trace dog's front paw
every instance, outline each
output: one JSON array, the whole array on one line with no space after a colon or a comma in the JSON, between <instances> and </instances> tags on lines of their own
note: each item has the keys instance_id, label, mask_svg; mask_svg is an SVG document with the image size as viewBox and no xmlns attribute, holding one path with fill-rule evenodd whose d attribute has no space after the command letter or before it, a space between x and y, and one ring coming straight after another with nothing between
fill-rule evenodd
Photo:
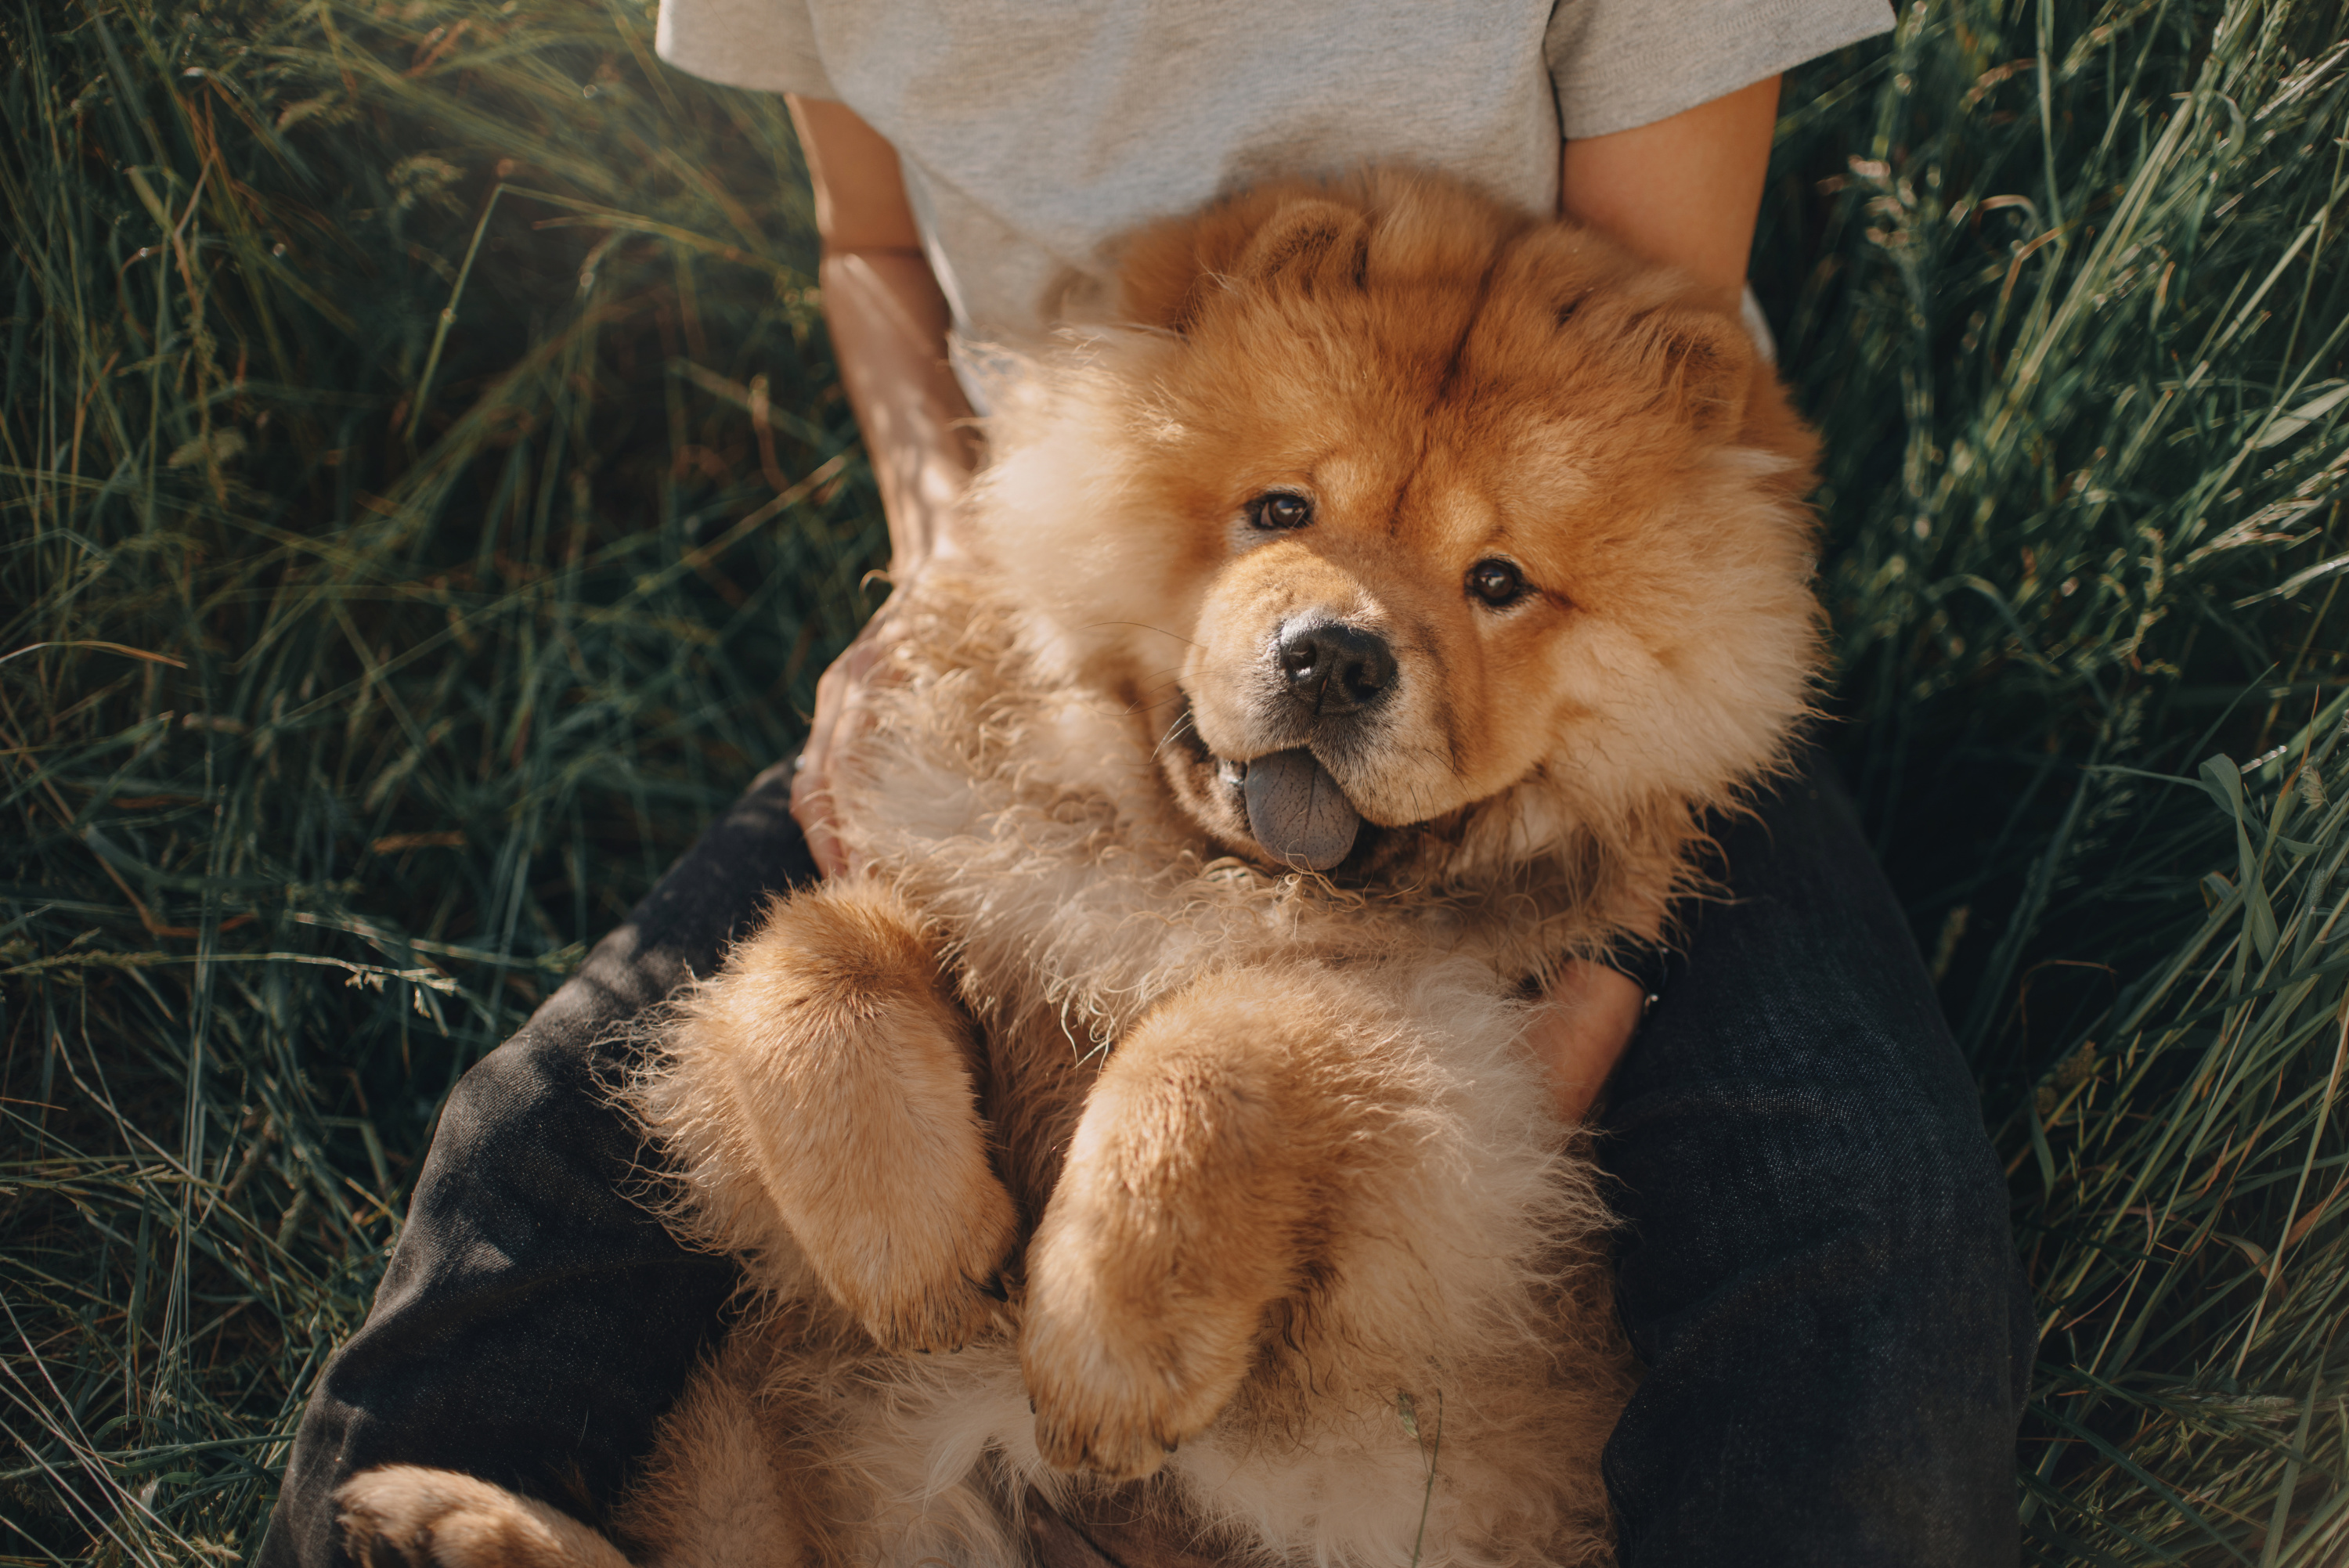
<instances>
[{"instance_id":1,"label":"dog's front paw","mask_svg":"<svg viewBox=\"0 0 2349 1568\"><path fill-rule=\"evenodd\" d=\"M942 976L933 934L905 900L874 882L829 883L771 908L764 927L733 951L723 972L687 998L667 1043L669 1065L639 1091L641 1111L682 1165L712 1240L754 1256L796 1250L829 1293L885 1349L955 1350L990 1329L1004 1296L1002 1271L1019 1239L1019 1213L989 1161L990 1132L980 1113L972 1067L978 1048Z\"/></svg>"},{"instance_id":2,"label":"dog's front paw","mask_svg":"<svg viewBox=\"0 0 2349 1568\"><path fill-rule=\"evenodd\" d=\"M1280 1096L1270 1092L1260 1071L1219 1074L1206 1054L1190 1049L1182 1010L1168 1008L1129 1037L1094 1088L1061 1178L1029 1251L1020 1342L1023 1374L1037 1411L1036 1438L1042 1459L1057 1468L1128 1480L1153 1473L1175 1448L1213 1423L1249 1372L1266 1308L1289 1290L1295 1256L1294 1174L1278 1169Z\"/></svg>"},{"instance_id":3,"label":"dog's front paw","mask_svg":"<svg viewBox=\"0 0 2349 1568\"><path fill-rule=\"evenodd\" d=\"M1140 1260L1063 1236L1042 1239L1031 1253L1021 1341L1022 1371L1036 1409L1035 1437L1041 1458L1059 1470L1090 1471L1117 1481L1138 1479L1154 1472L1181 1442L1206 1429L1226 1405L1251 1365L1257 1306L1254 1302L1215 1302L1169 1291L1166 1279Z\"/></svg>"},{"instance_id":4,"label":"dog's front paw","mask_svg":"<svg viewBox=\"0 0 2349 1568\"><path fill-rule=\"evenodd\" d=\"M625 1558L600 1535L554 1509L461 1473L411 1466L389 1466L364 1471L335 1493L347 1548L363 1568L629 1568Z\"/></svg>"},{"instance_id":5,"label":"dog's front paw","mask_svg":"<svg viewBox=\"0 0 2349 1568\"><path fill-rule=\"evenodd\" d=\"M1376 993L1312 965L1206 974L1164 1001L1120 1042L1092 1088L1061 1176L1030 1249L1021 1337L1022 1367L1037 1408L1037 1442L1047 1463L1124 1479L1150 1474L1172 1449L1213 1423L1248 1377L1272 1310L1298 1300L1331 1249L1340 1200L1365 1150L1381 1147L1394 1124L1394 1088L1363 1068L1393 1032Z\"/></svg>"},{"instance_id":6,"label":"dog's front paw","mask_svg":"<svg viewBox=\"0 0 2349 1568\"><path fill-rule=\"evenodd\" d=\"M919 1235L920 1218L902 1215L887 1234L841 1238L837 1244L809 1250L834 1295L881 1347L898 1352L957 1351L990 1331L1001 1317L1008 1294L1004 1280L1009 1250L1016 1239L1016 1217L999 1186L991 1184L972 1190L968 1201L981 1211L968 1222L930 1225Z\"/></svg>"}]
</instances>

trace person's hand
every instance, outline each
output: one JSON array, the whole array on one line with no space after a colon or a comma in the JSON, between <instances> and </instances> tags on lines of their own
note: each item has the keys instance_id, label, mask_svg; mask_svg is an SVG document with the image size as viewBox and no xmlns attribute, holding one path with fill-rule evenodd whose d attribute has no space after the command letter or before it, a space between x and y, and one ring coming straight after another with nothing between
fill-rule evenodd
<instances>
[{"instance_id":1,"label":"person's hand","mask_svg":"<svg viewBox=\"0 0 2349 1568\"><path fill-rule=\"evenodd\" d=\"M833 791L833 767L840 746L870 719L865 697L876 669L889 658L895 637L889 604L885 604L818 679L814 715L792 781L791 811L803 831L812 855L824 878L835 878L853 869L838 827Z\"/></svg>"},{"instance_id":2,"label":"person's hand","mask_svg":"<svg viewBox=\"0 0 2349 1568\"><path fill-rule=\"evenodd\" d=\"M1633 1037L1644 1011L1645 998L1640 985L1613 968L1586 960L1567 965L1526 1028L1526 1040L1547 1072L1557 1110L1563 1121L1581 1122Z\"/></svg>"}]
</instances>

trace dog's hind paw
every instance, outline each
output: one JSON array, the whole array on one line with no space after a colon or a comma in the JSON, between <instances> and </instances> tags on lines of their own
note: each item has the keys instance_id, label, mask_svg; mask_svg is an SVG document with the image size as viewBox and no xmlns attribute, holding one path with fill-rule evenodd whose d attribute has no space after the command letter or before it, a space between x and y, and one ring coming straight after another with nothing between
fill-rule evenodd
<instances>
[{"instance_id":1,"label":"dog's hind paw","mask_svg":"<svg viewBox=\"0 0 2349 1568\"><path fill-rule=\"evenodd\" d=\"M1206 1429L1236 1392L1254 1359L1254 1339L1266 1307L1285 1284L1285 1237L1267 1232L1250 1191L1221 1203L1200 1184L1252 1188L1251 1162L1183 1123L1199 1106L1195 1078L1135 1085L1111 1078L1152 1077L1152 1039L1145 1032L1128 1040L1136 1060L1114 1062L1073 1140L1074 1149L1029 1253L1019 1345L1023 1375L1036 1408L1035 1438L1040 1456L1054 1468L1128 1481L1154 1473L1180 1443ZM1235 1119L1210 1114L1219 1126Z\"/></svg>"},{"instance_id":2,"label":"dog's hind paw","mask_svg":"<svg viewBox=\"0 0 2349 1568\"><path fill-rule=\"evenodd\" d=\"M630 1568L625 1557L598 1533L554 1508L458 1472L403 1465L377 1468L357 1476L335 1494L347 1552L365 1568Z\"/></svg>"}]
</instances>

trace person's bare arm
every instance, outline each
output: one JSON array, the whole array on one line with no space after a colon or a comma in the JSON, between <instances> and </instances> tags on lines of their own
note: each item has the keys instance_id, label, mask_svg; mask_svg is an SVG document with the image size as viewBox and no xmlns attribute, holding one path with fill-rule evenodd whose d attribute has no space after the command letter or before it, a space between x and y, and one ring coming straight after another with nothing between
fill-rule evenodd
<instances>
[{"instance_id":1,"label":"person's bare arm","mask_svg":"<svg viewBox=\"0 0 2349 1568\"><path fill-rule=\"evenodd\" d=\"M1740 307L1776 118L1780 78L1772 77L1657 122L1616 133L1567 141L1561 159L1559 213L1609 233L1641 256L1677 267L1706 287L1720 308L1733 316Z\"/></svg>"},{"instance_id":2,"label":"person's bare arm","mask_svg":"<svg viewBox=\"0 0 2349 1568\"><path fill-rule=\"evenodd\" d=\"M890 576L902 588L935 557L954 552L954 509L978 458L968 404L947 364L949 311L924 253L894 148L852 110L840 103L791 97L788 104L812 177L822 253L819 284L842 377L880 489L891 544ZM816 709L793 786L792 807L820 868L829 876L847 869L831 818L831 748L842 722L854 722L864 681L886 638L880 617L819 679Z\"/></svg>"},{"instance_id":3,"label":"person's bare arm","mask_svg":"<svg viewBox=\"0 0 2349 1568\"><path fill-rule=\"evenodd\" d=\"M893 148L844 105L793 98L791 106L815 185L825 307L842 371L880 482L893 543L892 574L902 583L952 542L954 503L976 458L976 446L958 421L970 412L946 365L947 305L923 255ZM1647 127L1567 143L1561 160L1559 212L1610 232L1643 257L1680 267L1714 292L1723 311L1737 311L1775 123L1778 80L1774 77ZM1636 1028L1644 1005L1639 985L1616 971L1592 963L1569 965L1528 1029L1528 1041L1549 1067L1559 1112L1569 1121L1584 1118ZM854 703L878 643L868 634L825 674L792 805L827 875L843 869L829 818L828 755L833 734Z\"/></svg>"}]
</instances>

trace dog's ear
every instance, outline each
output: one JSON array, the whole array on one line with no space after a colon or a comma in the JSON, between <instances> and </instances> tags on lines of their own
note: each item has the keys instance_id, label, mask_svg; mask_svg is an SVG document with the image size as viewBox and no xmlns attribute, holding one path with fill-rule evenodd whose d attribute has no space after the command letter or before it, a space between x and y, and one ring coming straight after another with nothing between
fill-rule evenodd
<instances>
[{"instance_id":1,"label":"dog's ear","mask_svg":"<svg viewBox=\"0 0 2349 1568\"><path fill-rule=\"evenodd\" d=\"M1363 212L1328 200L1306 200L1283 207L1257 230L1231 272L1237 279L1275 291L1291 290L1309 295L1330 287L1361 287L1368 263L1369 226Z\"/></svg>"},{"instance_id":2,"label":"dog's ear","mask_svg":"<svg viewBox=\"0 0 2349 1568\"><path fill-rule=\"evenodd\" d=\"M1213 292L1237 283L1311 292L1320 285L1361 279L1367 253L1369 225L1364 213L1304 183L1284 182L1251 191L1201 217L1156 225L1133 235L1120 251L1119 320L1183 335L1189 330Z\"/></svg>"},{"instance_id":3,"label":"dog's ear","mask_svg":"<svg viewBox=\"0 0 2349 1568\"><path fill-rule=\"evenodd\" d=\"M1708 441L1736 438L1745 421L1746 405L1755 379L1756 349L1743 324L1713 311L1685 305L1671 305L1651 311L1639 317L1635 343L1644 373L1657 385L1659 399Z\"/></svg>"}]
</instances>

